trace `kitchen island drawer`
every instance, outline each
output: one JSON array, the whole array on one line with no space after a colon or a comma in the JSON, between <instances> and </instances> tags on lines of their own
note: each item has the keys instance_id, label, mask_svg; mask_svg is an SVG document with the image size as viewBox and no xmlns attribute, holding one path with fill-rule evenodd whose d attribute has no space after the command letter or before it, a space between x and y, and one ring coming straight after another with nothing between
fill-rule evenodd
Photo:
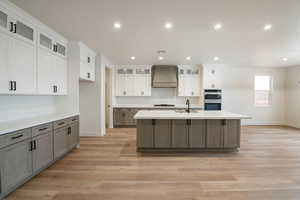
<instances>
[{"instance_id":1,"label":"kitchen island drawer","mask_svg":"<svg viewBox=\"0 0 300 200\"><path fill-rule=\"evenodd\" d=\"M67 126L69 123L69 119L64 119L60 120L53 122L53 129L57 129Z\"/></svg>"},{"instance_id":2,"label":"kitchen island drawer","mask_svg":"<svg viewBox=\"0 0 300 200\"><path fill-rule=\"evenodd\" d=\"M29 138L31 138L31 128L27 128L29 129L25 129L18 131L10 133L0 136L0 148L2 148L19 142L25 140Z\"/></svg>"},{"instance_id":3,"label":"kitchen island drawer","mask_svg":"<svg viewBox=\"0 0 300 200\"><path fill-rule=\"evenodd\" d=\"M53 124L51 123L45 123L47 124L43 124L32 128L32 136L34 137L48 132L53 130Z\"/></svg>"}]
</instances>

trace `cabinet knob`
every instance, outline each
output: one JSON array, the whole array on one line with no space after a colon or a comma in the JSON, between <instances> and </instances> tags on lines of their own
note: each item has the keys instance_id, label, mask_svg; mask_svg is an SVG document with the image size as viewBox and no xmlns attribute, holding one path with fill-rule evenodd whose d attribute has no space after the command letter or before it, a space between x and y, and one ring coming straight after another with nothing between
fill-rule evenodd
<instances>
[{"instance_id":1,"label":"cabinet knob","mask_svg":"<svg viewBox=\"0 0 300 200\"><path fill-rule=\"evenodd\" d=\"M87 74L87 78L90 78L90 73L88 72Z\"/></svg>"}]
</instances>

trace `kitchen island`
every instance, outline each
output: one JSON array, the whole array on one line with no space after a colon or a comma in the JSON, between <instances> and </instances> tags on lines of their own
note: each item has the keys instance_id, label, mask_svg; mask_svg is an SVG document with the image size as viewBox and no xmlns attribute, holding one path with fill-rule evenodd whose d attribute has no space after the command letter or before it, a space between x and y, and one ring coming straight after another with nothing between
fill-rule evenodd
<instances>
[{"instance_id":1,"label":"kitchen island","mask_svg":"<svg viewBox=\"0 0 300 200\"><path fill-rule=\"evenodd\" d=\"M237 151L240 147L240 137L241 119L249 119L248 116L231 113L223 111L193 111L189 113L181 110L162 110L158 111L146 110L141 110L134 117L137 121L137 151L142 152L152 152L156 151L163 152L179 151L183 152L202 151Z\"/></svg>"}]
</instances>

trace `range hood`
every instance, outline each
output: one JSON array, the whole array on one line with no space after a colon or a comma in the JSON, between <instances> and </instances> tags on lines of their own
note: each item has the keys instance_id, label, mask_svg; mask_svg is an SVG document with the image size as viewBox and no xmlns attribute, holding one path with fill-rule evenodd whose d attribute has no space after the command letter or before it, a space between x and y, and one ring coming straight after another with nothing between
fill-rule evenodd
<instances>
[{"instance_id":1,"label":"range hood","mask_svg":"<svg viewBox=\"0 0 300 200\"><path fill-rule=\"evenodd\" d=\"M152 66L152 87L155 88L177 88L178 84L178 67L174 65L156 65Z\"/></svg>"}]
</instances>

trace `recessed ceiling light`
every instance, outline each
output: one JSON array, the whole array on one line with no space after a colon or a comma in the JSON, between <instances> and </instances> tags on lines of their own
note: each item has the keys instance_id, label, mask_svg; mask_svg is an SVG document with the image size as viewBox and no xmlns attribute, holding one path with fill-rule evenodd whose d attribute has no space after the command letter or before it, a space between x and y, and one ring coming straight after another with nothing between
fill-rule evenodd
<instances>
[{"instance_id":1,"label":"recessed ceiling light","mask_svg":"<svg viewBox=\"0 0 300 200\"><path fill-rule=\"evenodd\" d=\"M286 58L282 58L283 61L288 61L288 59Z\"/></svg>"},{"instance_id":2,"label":"recessed ceiling light","mask_svg":"<svg viewBox=\"0 0 300 200\"><path fill-rule=\"evenodd\" d=\"M272 29L272 25L270 24L268 24L264 26L264 30L271 30Z\"/></svg>"},{"instance_id":3,"label":"recessed ceiling light","mask_svg":"<svg viewBox=\"0 0 300 200\"><path fill-rule=\"evenodd\" d=\"M185 58L187 59L185 60L191 60L191 57L189 56Z\"/></svg>"},{"instance_id":4,"label":"recessed ceiling light","mask_svg":"<svg viewBox=\"0 0 300 200\"><path fill-rule=\"evenodd\" d=\"M173 24L169 22L168 21L165 25L166 30L167 29L171 29L173 26Z\"/></svg>"},{"instance_id":5,"label":"recessed ceiling light","mask_svg":"<svg viewBox=\"0 0 300 200\"><path fill-rule=\"evenodd\" d=\"M158 58L159 60L163 60L165 58L163 56L159 56Z\"/></svg>"},{"instance_id":6,"label":"recessed ceiling light","mask_svg":"<svg viewBox=\"0 0 300 200\"><path fill-rule=\"evenodd\" d=\"M222 24L216 24L215 26L214 24L214 29L217 30L223 29L221 28L223 27Z\"/></svg>"},{"instance_id":7,"label":"recessed ceiling light","mask_svg":"<svg viewBox=\"0 0 300 200\"><path fill-rule=\"evenodd\" d=\"M214 61L218 61L219 59L219 57L214 57Z\"/></svg>"},{"instance_id":8,"label":"recessed ceiling light","mask_svg":"<svg viewBox=\"0 0 300 200\"><path fill-rule=\"evenodd\" d=\"M119 22L115 22L117 23L114 23L114 28L116 29L120 29L121 28L121 24Z\"/></svg>"},{"instance_id":9,"label":"recessed ceiling light","mask_svg":"<svg viewBox=\"0 0 300 200\"><path fill-rule=\"evenodd\" d=\"M130 58L131 60L135 60L135 56L131 56Z\"/></svg>"}]
</instances>

